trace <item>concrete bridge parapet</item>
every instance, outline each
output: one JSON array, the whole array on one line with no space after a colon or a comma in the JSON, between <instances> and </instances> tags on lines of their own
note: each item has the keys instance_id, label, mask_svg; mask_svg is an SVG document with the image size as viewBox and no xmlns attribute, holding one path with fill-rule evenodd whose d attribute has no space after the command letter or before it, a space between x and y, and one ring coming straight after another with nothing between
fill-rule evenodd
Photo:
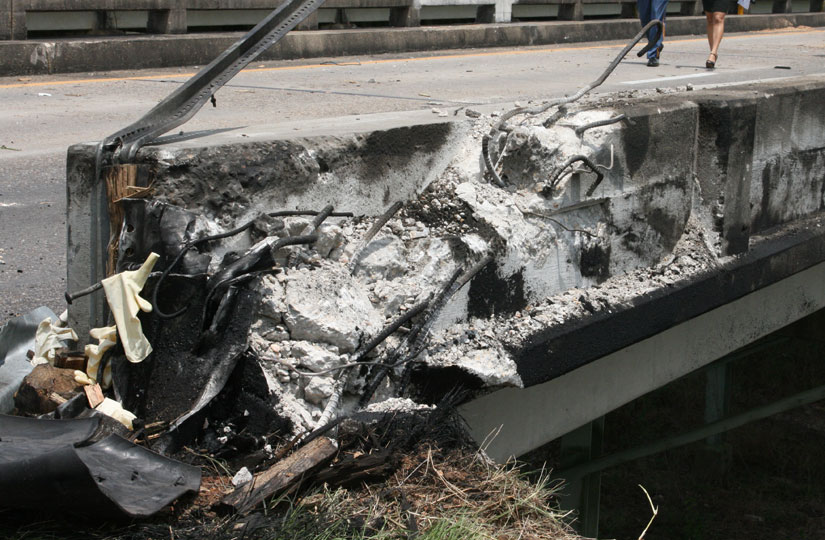
<instances>
[{"instance_id":1,"label":"concrete bridge parapet","mask_svg":"<svg viewBox=\"0 0 825 540\"><path fill-rule=\"evenodd\" d=\"M486 254L495 259L450 300L432 330L432 342L421 360L430 374L411 381L414 394L427 397L458 382L487 395L465 405L463 411L479 439L503 424L507 431L488 449L498 459L530 450L783 325L825 306L821 285L807 282L825 272L825 230L821 225L825 179L825 117L820 113L825 77L811 77L792 81L623 99L595 97L555 124L539 117L503 135L496 143L504 189L480 175L481 133L487 132L495 117L435 116L429 111L396 116L376 115L170 138L137 154L135 184L152 187L155 203L187 212L202 230L224 231L269 210L333 206L366 217L335 223L322 256L305 256L293 271L285 267L282 281L260 285L274 297L261 308L261 324L273 326L251 341L263 350L307 350L308 334L289 336L301 305L312 288L305 285L290 301L290 279L303 283L310 276L355 298L370 327L419 301L457 267L469 266ZM84 288L105 276L110 229L106 189L96 172L94 143L70 147L68 158L68 281L70 289ZM398 200L404 205L348 276L338 266L349 265L365 223ZM79 332L107 323L103 300L92 296L71 305L70 321ZM523 411L500 406L497 396L541 401L542 426L523 434ZM208 255L212 269L227 251L247 249L256 239L250 234ZM600 182L593 171L562 166L578 153L587 156L604 175ZM576 127L621 114L627 119L576 133ZM321 383L295 396L312 395L312 407L327 398ZM147 254L120 252L120 263L140 261ZM181 248L163 244L166 260ZM365 333L365 324L354 321L352 328ZM696 332L713 332L705 340Z\"/></svg>"}]
</instances>

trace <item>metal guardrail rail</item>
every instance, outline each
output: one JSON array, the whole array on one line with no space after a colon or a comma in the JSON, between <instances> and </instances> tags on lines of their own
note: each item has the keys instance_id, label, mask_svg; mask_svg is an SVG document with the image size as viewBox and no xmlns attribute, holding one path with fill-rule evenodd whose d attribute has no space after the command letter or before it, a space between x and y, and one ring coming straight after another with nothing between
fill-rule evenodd
<instances>
[{"instance_id":1,"label":"metal guardrail rail","mask_svg":"<svg viewBox=\"0 0 825 540\"><path fill-rule=\"evenodd\" d=\"M138 121L104 139L101 146L107 150L118 151L120 161L131 161L141 146L187 121L205 104L213 97L214 93L252 61L256 57L279 40L323 4L324 0L288 0L202 70L157 105Z\"/></svg>"}]
</instances>

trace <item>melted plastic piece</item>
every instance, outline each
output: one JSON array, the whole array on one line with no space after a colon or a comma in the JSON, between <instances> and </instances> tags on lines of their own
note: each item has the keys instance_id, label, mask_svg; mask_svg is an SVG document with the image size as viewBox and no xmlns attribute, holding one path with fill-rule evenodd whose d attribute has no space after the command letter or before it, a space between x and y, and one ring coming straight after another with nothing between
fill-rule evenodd
<instances>
[{"instance_id":1,"label":"melted plastic piece","mask_svg":"<svg viewBox=\"0 0 825 540\"><path fill-rule=\"evenodd\" d=\"M22 316L16 317L0 328L0 413L10 412L14 408L13 397L23 379L33 368L26 355L28 350L33 350L35 346L35 334L39 323L48 316L57 321L56 315L48 307L40 307Z\"/></svg>"},{"instance_id":2,"label":"melted plastic piece","mask_svg":"<svg viewBox=\"0 0 825 540\"><path fill-rule=\"evenodd\" d=\"M133 444L117 435L111 435L88 446L76 447L90 441L98 428L101 419L95 417L76 420L51 420L24 418L0 415L0 507L26 508L100 515L115 517L148 517L162 509L187 492L199 490L201 473L199 469L167 458Z\"/></svg>"}]
</instances>

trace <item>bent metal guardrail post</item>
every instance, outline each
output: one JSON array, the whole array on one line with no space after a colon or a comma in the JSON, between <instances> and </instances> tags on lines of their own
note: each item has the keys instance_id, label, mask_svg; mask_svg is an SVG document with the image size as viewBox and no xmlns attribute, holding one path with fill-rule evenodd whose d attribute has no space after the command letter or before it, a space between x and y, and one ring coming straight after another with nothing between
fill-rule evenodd
<instances>
[{"instance_id":1,"label":"bent metal guardrail post","mask_svg":"<svg viewBox=\"0 0 825 540\"><path fill-rule=\"evenodd\" d=\"M281 39L323 4L325 0L288 0L274 11L212 62L167 97L136 122L104 139L99 150L98 167L104 150L112 153L111 157L123 163L132 161L140 148L165 133L186 122L225 84L260 54Z\"/></svg>"}]
</instances>

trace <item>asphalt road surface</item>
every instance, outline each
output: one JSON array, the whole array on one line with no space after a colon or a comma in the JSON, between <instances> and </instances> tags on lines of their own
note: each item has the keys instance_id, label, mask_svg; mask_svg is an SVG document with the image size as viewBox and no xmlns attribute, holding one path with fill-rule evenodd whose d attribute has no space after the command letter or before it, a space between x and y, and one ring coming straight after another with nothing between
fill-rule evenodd
<instances>
[{"instance_id":1,"label":"asphalt road surface","mask_svg":"<svg viewBox=\"0 0 825 540\"><path fill-rule=\"evenodd\" d=\"M217 107L207 106L182 128L187 131L269 124L303 119L455 106L523 102L569 94L599 76L625 42L600 42L571 45L493 49L254 63L217 93ZM43 304L60 313L65 307L65 150L73 143L98 140L135 121L198 69L194 68L0 78L0 323ZM702 36L666 40L660 67L650 68L632 52L598 91L602 93L645 88L700 87L825 73L825 29L797 29L725 35L715 71L704 69L709 44Z\"/></svg>"}]
</instances>

